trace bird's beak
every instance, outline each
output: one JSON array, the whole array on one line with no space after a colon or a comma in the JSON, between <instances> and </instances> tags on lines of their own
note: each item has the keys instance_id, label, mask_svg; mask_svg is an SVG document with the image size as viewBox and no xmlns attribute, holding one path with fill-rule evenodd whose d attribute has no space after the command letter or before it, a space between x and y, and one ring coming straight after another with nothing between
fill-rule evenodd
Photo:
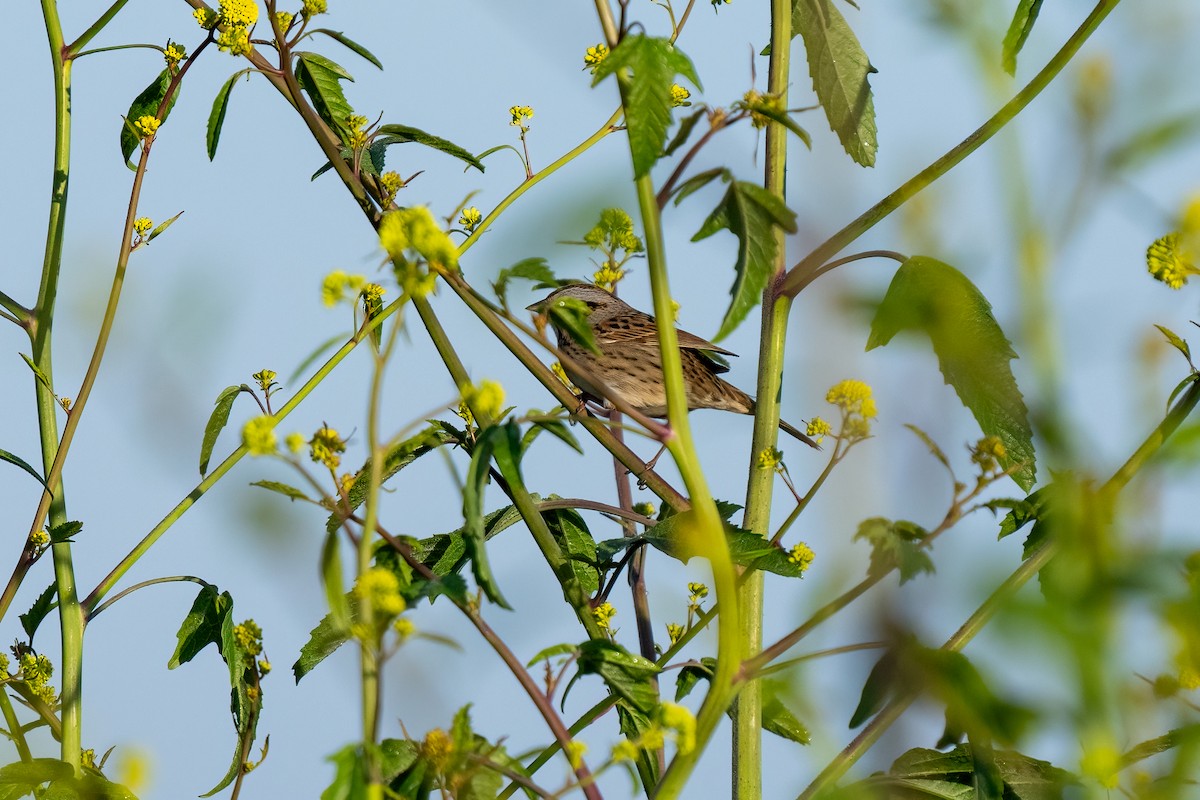
<instances>
[{"instance_id":1,"label":"bird's beak","mask_svg":"<svg viewBox=\"0 0 1200 800\"><path fill-rule=\"evenodd\" d=\"M543 299L531 304L525 308L526 310L537 314L543 314L545 311L545 306L546 300L544 297Z\"/></svg>"}]
</instances>

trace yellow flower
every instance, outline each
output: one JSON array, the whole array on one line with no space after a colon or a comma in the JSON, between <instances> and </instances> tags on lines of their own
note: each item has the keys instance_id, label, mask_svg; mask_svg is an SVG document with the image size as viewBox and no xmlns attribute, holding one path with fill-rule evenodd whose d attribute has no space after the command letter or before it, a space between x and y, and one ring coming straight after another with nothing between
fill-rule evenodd
<instances>
[{"instance_id":1,"label":"yellow flower","mask_svg":"<svg viewBox=\"0 0 1200 800\"><path fill-rule=\"evenodd\" d=\"M238 645L244 649L251 655L257 655L261 652L262 630L251 618L242 623L234 626L233 631L234 638Z\"/></svg>"},{"instance_id":2,"label":"yellow flower","mask_svg":"<svg viewBox=\"0 0 1200 800\"><path fill-rule=\"evenodd\" d=\"M400 190L405 187L405 183L401 176L396 171L388 171L379 176L379 184L385 195L385 205L390 205Z\"/></svg>"},{"instance_id":3,"label":"yellow flower","mask_svg":"<svg viewBox=\"0 0 1200 800\"><path fill-rule=\"evenodd\" d=\"M391 625L398 638L402 641L412 636L416 631L415 624L407 617L397 617Z\"/></svg>"},{"instance_id":4,"label":"yellow flower","mask_svg":"<svg viewBox=\"0 0 1200 800\"><path fill-rule=\"evenodd\" d=\"M696 719L690 710L683 706L668 702L664 702L659 705L658 713L659 721L663 728L674 732L677 746L680 753L685 754L691 752L695 746L695 739Z\"/></svg>"},{"instance_id":5,"label":"yellow flower","mask_svg":"<svg viewBox=\"0 0 1200 800\"><path fill-rule=\"evenodd\" d=\"M164 58L168 67L174 69L187 55L186 48L182 45L169 41L164 53Z\"/></svg>"},{"instance_id":6,"label":"yellow flower","mask_svg":"<svg viewBox=\"0 0 1200 800\"><path fill-rule=\"evenodd\" d=\"M71 409L72 401L70 397L63 396L58 398L58 401L63 410L69 413Z\"/></svg>"},{"instance_id":7,"label":"yellow flower","mask_svg":"<svg viewBox=\"0 0 1200 800\"><path fill-rule=\"evenodd\" d=\"M600 43L588 48L583 59L586 68L594 73L599 64L609 55L609 49L604 43Z\"/></svg>"},{"instance_id":8,"label":"yellow flower","mask_svg":"<svg viewBox=\"0 0 1200 800\"><path fill-rule=\"evenodd\" d=\"M220 50L234 56L238 56L250 52L251 48L248 29L240 26L230 26L217 35L216 42Z\"/></svg>"},{"instance_id":9,"label":"yellow flower","mask_svg":"<svg viewBox=\"0 0 1200 800\"><path fill-rule=\"evenodd\" d=\"M666 627L668 636L672 645L676 644L685 632L685 628L681 625L674 623L667 623Z\"/></svg>"},{"instance_id":10,"label":"yellow flower","mask_svg":"<svg viewBox=\"0 0 1200 800\"><path fill-rule=\"evenodd\" d=\"M270 455L276 452L277 440L274 428L276 420L270 416L260 416L251 419L244 425L242 433L243 443L247 448L251 455L257 456L264 455Z\"/></svg>"},{"instance_id":11,"label":"yellow flower","mask_svg":"<svg viewBox=\"0 0 1200 800\"><path fill-rule=\"evenodd\" d=\"M311 17L320 14L327 13L327 0L303 0L301 14L306 17Z\"/></svg>"},{"instance_id":12,"label":"yellow flower","mask_svg":"<svg viewBox=\"0 0 1200 800\"><path fill-rule=\"evenodd\" d=\"M619 282L625 275L625 271L621 269L611 260L605 260L600 269L595 272L593 276L593 283L606 289L612 291Z\"/></svg>"},{"instance_id":13,"label":"yellow flower","mask_svg":"<svg viewBox=\"0 0 1200 800\"><path fill-rule=\"evenodd\" d=\"M82 765L86 767L94 768L96 767L95 758L95 752L94 748L88 748L81 751L80 756Z\"/></svg>"},{"instance_id":14,"label":"yellow flower","mask_svg":"<svg viewBox=\"0 0 1200 800\"><path fill-rule=\"evenodd\" d=\"M260 675L264 676L270 673L272 666L268 659L263 658L258 661L258 668Z\"/></svg>"},{"instance_id":15,"label":"yellow flower","mask_svg":"<svg viewBox=\"0 0 1200 800\"><path fill-rule=\"evenodd\" d=\"M654 518L657 512L657 510L654 504L650 502L641 502L633 504L632 509L634 512L650 518Z\"/></svg>"},{"instance_id":16,"label":"yellow flower","mask_svg":"<svg viewBox=\"0 0 1200 800\"><path fill-rule=\"evenodd\" d=\"M286 33L290 28L294 18L292 13L284 11L275 11L275 17L276 23L279 29L282 33Z\"/></svg>"},{"instance_id":17,"label":"yellow flower","mask_svg":"<svg viewBox=\"0 0 1200 800\"><path fill-rule=\"evenodd\" d=\"M474 206L463 209L458 220L459 225L469 232L474 231L481 221L482 217L480 210Z\"/></svg>"},{"instance_id":18,"label":"yellow flower","mask_svg":"<svg viewBox=\"0 0 1200 800\"><path fill-rule=\"evenodd\" d=\"M1006 447L998 436L987 436L982 438L971 447L971 460L985 472L993 472L1000 468L998 462L1006 456Z\"/></svg>"},{"instance_id":19,"label":"yellow flower","mask_svg":"<svg viewBox=\"0 0 1200 800\"><path fill-rule=\"evenodd\" d=\"M1098 741L1089 746L1085 746L1084 752L1080 762L1080 772L1085 776L1093 778L1103 787L1107 789L1115 789L1119 782L1119 772L1122 768L1122 759L1121 754L1117 747L1106 741Z\"/></svg>"},{"instance_id":20,"label":"yellow flower","mask_svg":"<svg viewBox=\"0 0 1200 800\"><path fill-rule=\"evenodd\" d=\"M380 243L393 260L408 260L407 253L414 251L431 264L438 264L449 270L457 269L458 249L444 231L439 227L428 208L421 205L385 213L379 229Z\"/></svg>"},{"instance_id":21,"label":"yellow flower","mask_svg":"<svg viewBox=\"0 0 1200 800\"><path fill-rule=\"evenodd\" d=\"M285 444L289 451L295 454L303 450L307 443L305 437L300 432L294 432L287 435L285 439Z\"/></svg>"},{"instance_id":22,"label":"yellow flower","mask_svg":"<svg viewBox=\"0 0 1200 800\"><path fill-rule=\"evenodd\" d=\"M133 122L133 126L135 130L142 139L146 139L154 136L161 123L159 119L152 115L143 115Z\"/></svg>"},{"instance_id":23,"label":"yellow flower","mask_svg":"<svg viewBox=\"0 0 1200 800\"><path fill-rule=\"evenodd\" d=\"M150 231L153 226L153 223L151 219L147 217L138 217L133 224L133 231L139 236L143 236Z\"/></svg>"},{"instance_id":24,"label":"yellow flower","mask_svg":"<svg viewBox=\"0 0 1200 800\"><path fill-rule=\"evenodd\" d=\"M471 387L464 393L463 400L468 407L476 409L480 416L496 420L503 408L505 397L503 386L497 382L485 379L478 384Z\"/></svg>"},{"instance_id":25,"label":"yellow flower","mask_svg":"<svg viewBox=\"0 0 1200 800\"><path fill-rule=\"evenodd\" d=\"M29 544L34 548L39 549L49 544L51 540L49 533L44 530L39 530L29 535Z\"/></svg>"},{"instance_id":26,"label":"yellow flower","mask_svg":"<svg viewBox=\"0 0 1200 800\"><path fill-rule=\"evenodd\" d=\"M1173 289L1179 289L1186 284L1189 276L1200 274L1200 270L1195 265L1190 254L1182 245L1179 233L1170 233L1153 242L1147 250L1146 257L1148 270L1153 277Z\"/></svg>"},{"instance_id":27,"label":"yellow flower","mask_svg":"<svg viewBox=\"0 0 1200 800\"><path fill-rule=\"evenodd\" d=\"M440 729L434 729L428 732L421 747L421 754L430 764L437 773L444 771L454 750L454 742L446 732Z\"/></svg>"},{"instance_id":28,"label":"yellow flower","mask_svg":"<svg viewBox=\"0 0 1200 800\"><path fill-rule=\"evenodd\" d=\"M689 106L692 104L688 101L690 97L690 91L684 87L678 84L673 84L670 88L670 100L672 107Z\"/></svg>"},{"instance_id":29,"label":"yellow flower","mask_svg":"<svg viewBox=\"0 0 1200 800\"><path fill-rule=\"evenodd\" d=\"M758 455L757 462L758 469L774 469L782 463L782 451L771 448L766 448Z\"/></svg>"},{"instance_id":30,"label":"yellow flower","mask_svg":"<svg viewBox=\"0 0 1200 800\"><path fill-rule=\"evenodd\" d=\"M383 297L386 293L386 288L376 283L368 283L360 290L360 296L369 304L373 304L381 302Z\"/></svg>"},{"instance_id":31,"label":"yellow flower","mask_svg":"<svg viewBox=\"0 0 1200 800\"><path fill-rule=\"evenodd\" d=\"M351 299L356 299L367 284L366 276L358 275L350 275L342 270L335 270L327 275L323 280L321 293L323 304L327 307L331 307L341 301Z\"/></svg>"},{"instance_id":32,"label":"yellow flower","mask_svg":"<svg viewBox=\"0 0 1200 800\"><path fill-rule=\"evenodd\" d=\"M310 443L311 451L311 458L314 462L321 463L331 470L336 470L340 463L340 454L346 450L346 444L335 430L323 425L314 435Z\"/></svg>"},{"instance_id":33,"label":"yellow flower","mask_svg":"<svg viewBox=\"0 0 1200 800\"><path fill-rule=\"evenodd\" d=\"M277 374L274 370L264 369L252 374L252 378L257 381L260 387L263 391L267 391L274 382Z\"/></svg>"},{"instance_id":34,"label":"yellow flower","mask_svg":"<svg viewBox=\"0 0 1200 800\"><path fill-rule=\"evenodd\" d=\"M610 630L611 619L618 613L612 604L606 602L593 608L592 612L597 624L601 629L606 631Z\"/></svg>"},{"instance_id":35,"label":"yellow flower","mask_svg":"<svg viewBox=\"0 0 1200 800\"><path fill-rule=\"evenodd\" d=\"M354 591L359 600L369 600L374 610L379 613L390 617L400 615L406 608L406 602L400 594L399 578L390 570L383 567L372 567L359 576Z\"/></svg>"},{"instance_id":36,"label":"yellow flower","mask_svg":"<svg viewBox=\"0 0 1200 800\"><path fill-rule=\"evenodd\" d=\"M224 25L243 28L251 26L257 21L259 10L254 0L220 0L218 8L219 21Z\"/></svg>"},{"instance_id":37,"label":"yellow flower","mask_svg":"<svg viewBox=\"0 0 1200 800\"><path fill-rule=\"evenodd\" d=\"M193 16L201 27L207 30L210 30L215 27L219 19L217 12L211 9L205 8L199 8L193 11Z\"/></svg>"},{"instance_id":38,"label":"yellow flower","mask_svg":"<svg viewBox=\"0 0 1200 800\"><path fill-rule=\"evenodd\" d=\"M579 740L572 740L567 743L566 750L566 754L573 769L578 769L582 761L582 757L587 749L587 744Z\"/></svg>"},{"instance_id":39,"label":"yellow flower","mask_svg":"<svg viewBox=\"0 0 1200 800\"><path fill-rule=\"evenodd\" d=\"M806 425L806 434L820 443L823 437L831 432L832 429L829 423L819 417L815 417Z\"/></svg>"},{"instance_id":40,"label":"yellow flower","mask_svg":"<svg viewBox=\"0 0 1200 800\"><path fill-rule=\"evenodd\" d=\"M866 417L875 417L875 408L871 396L872 392L870 386L861 381L851 379L842 381L831 388L826 395L826 401L850 413L856 413Z\"/></svg>"},{"instance_id":41,"label":"yellow flower","mask_svg":"<svg viewBox=\"0 0 1200 800\"><path fill-rule=\"evenodd\" d=\"M524 130L528 129L524 122L534 116L534 110L529 106L523 106L513 105L509 110L511 117L510 125L520 127Z\"/></svg>"},{"instance_id":42,"label":"yellow flower","mask_svg":"<svg viewBox=\"0 0 1200 800\"><path fill-rule=\"evenodd\" d=\"M613 747L612 754L612 760L616 762L636 760L639 754L639 747L628 739L622 739Z\"/></svg>"},{"instance_id":43,"label":"yellow flower","mask_svg":"<svg viewBox=\"0 0 1200 800\"><path fill-rule=\"evenodd\" d=\"M693 598L700 599L707 597L709 591L707 586L705 584L698 582L689 582L687 585L688 591Z\"/></svg>"},{"instance_id":44,"label":"yellow flower","mask_svg":"<svg viewBox=\"0 0 1200 800\"><path fill-rule=\"evenodd\" d=\"M802 573L807 569L815 557L815 554L809 546L805 542L800 542L793 547L789 552L788 558L789 562L798 565Z\"/></svg>"}]
</instances>

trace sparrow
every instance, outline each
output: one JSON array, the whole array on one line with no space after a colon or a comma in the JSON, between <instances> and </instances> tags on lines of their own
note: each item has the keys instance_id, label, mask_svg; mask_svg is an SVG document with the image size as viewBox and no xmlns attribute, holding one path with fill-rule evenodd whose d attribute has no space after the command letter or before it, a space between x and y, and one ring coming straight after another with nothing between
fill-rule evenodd
<instances>
[{"instance_id":1,"label":"sparrow","mask_svg":"<svg viewBox=\"0 0 1200 800\"><path fill-rule=\"evenodd\" d=\"M647 416L662 418L668 415L656 319L634 308L601 287L590 284L570 284L557 289L545 298L528 306L527 310L547 317L555 332L559 350L574 363L562 365L568 377L581 391L583 400L602 405L605 393L614 395ZM718 376L730 369L720 356L737 356L731 352L684 330L676 329L689 410L709 408L753 416L756 404L752 397ZM601 353L597 354L575 340L549 311L556 303L569 298L585 303L589 310L586 319ZM814 440L786 421L780 420L779 428L813 448L821 449Z\"/></svg>"}]
</instances>

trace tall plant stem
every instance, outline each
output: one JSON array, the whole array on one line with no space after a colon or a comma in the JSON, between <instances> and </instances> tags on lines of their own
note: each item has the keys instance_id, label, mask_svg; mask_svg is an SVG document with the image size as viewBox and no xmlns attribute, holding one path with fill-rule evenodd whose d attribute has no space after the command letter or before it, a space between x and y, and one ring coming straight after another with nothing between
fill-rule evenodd
<instances>
[{"instance_id":1,"label":"tall plant stem","mask_svg":"<svg viewBox=\"0 0 1200 800\"><path fill-rule=\"evenodd\" d=\"M876 224L963 160L1003 128L1039 94L1061 71L1100 24L1121 0L1099 0L1092 12L1039 73L990 119L961 142L820 245L788 272L780 291L793 297L813 280L824 263Z\"/></svg>"},{"instance_id":2,"label":"tall plant stem","mask_svg":"<svg viewBox=\"0 0 1200 800\"><path fill-rule=\"evenodd\" d=\"M791 301L788 295L776 295L778 281L786 272L785 231L777 227L773 231L776 242L775 279L769 282L762 301L762 322L760 336L755 422L749 458L747 496L743 527L768 538L775 472L758 466L758 454L776 448L780 413L780 400L786 330ZM757 800L762 797L762 696L758 680L751 680L735 699L732 756L733 797L737 800ZM779 97L782 107L787 107L787 97L792 13L790 0L771 0L771 51L768 75L768 94ZM750 575L743 575L739 593L741 612L741 659L752 657L761 650L763 634L764 580L762 571L753 570ZM784 200L787 157L787 129L776 121L766 127L764 185L767 190Z\"/></svg>"},{"instance_id":3,"label":"tall plant stem","mask_svg":"<svg viewBox=\"0 0 1200 800\"><path fill-rule=\"evenodd\" d=\"M51 345L55 304L62 260L70 165L71 125L71 62L65 58L62 30L55 0L41 0L51 59L55 100L55 137L50 205L44 259L37 303L31 315L29 330L33 361L45 376L54 377ZM82 657L84 622L79 605L70 543L64 542L51 546L58 598L62 652L60 668L61 682L61 759L78 771L80 767L82 713L81 708ZM56 491L44 493L36 531L48 516L50 528L66 522L65 491L51 478L55 464L60 462L60 449L56 415L59 409L51 388L34 380L43 466L48 484ZM27 562L23 556L17 567Z\"/></svg>"},{"instance_id":4,"label":"tall plant stem","mask_svg":"<svg viewBox=\"0 0 1200 800\"><path fill-rule=\"evenodd\" d=\"M1057 541L1049 539L1037 548L984 602L943 645L942 650L960 651L977 635L1015 592L1052 560L1058 550ZM1117 495L1160 449L1200 402L1200 382L1194 382L1161 422L1126 461L1099 490L1098 497L1107 502L1114 502ZM834 758L809 786L799 795L798 800L811 800L844 774L882 735L902 714L915 699L915 695L905 694L890 702L838 756Z\"/></svg>"}]
</instances>

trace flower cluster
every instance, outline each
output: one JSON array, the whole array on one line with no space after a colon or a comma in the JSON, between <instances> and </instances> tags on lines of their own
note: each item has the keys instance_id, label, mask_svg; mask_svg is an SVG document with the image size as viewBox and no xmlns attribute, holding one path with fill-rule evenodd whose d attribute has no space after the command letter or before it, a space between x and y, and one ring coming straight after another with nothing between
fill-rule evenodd
<instances>
[{"instance_id":1,"label":"flower cluster","mask_svg":"<svg viewBox=\"0 0 1200 800\"><path fill-rule=\"evenodd\" d=\"M384 567L375 566L360 574L353 591L359 600L369 602L374 611L390 618L400 614L408 607L400 592L400 582L394 572Z\"/></svg>"},{"instance_id":2,"label":"flower cluster","mask_svg":"<svg viewBox=\"0 0 1200 800\"><path fill-rule=\"evenodd\" d=\"M469 425L473 425L475 419L471 409L475 409L483 418L495 421L500 415L504 407L505 393L502 385L495 381L485 379L478 384L470 386L463 392L458 414Z\"/></svg>"},{"instance_id":3,"label":"flower cluster","mask_svg":"<svg viewBox=\"0 0 1200 800\"><path fill-rule=\"evenodd\" d=\"M284 11L275 11L275 21L278 28L282 34L286 34L289 30L294 19L294 15L292 13Z\"/></svg>"},{"instance_id":4,"label":"flower cluster","mask_svg":"<svg viewBox=\"0 0 1200 800\"><path fill-rule=\"evenodd\" d=\"M1189 277L1200 274L1200 195L1191 199L1183 211L1178 230L1160 237L1149 246L1146 254L1147 268L1153 277L1173 289L1180 289L1186 284Z\"/></svg>"},{"instance_id":5,"label":"flower cluster","mask_svg":"<svg viewBox=\"0 0 1200 800\"><path fill-rule=\"evenodd\" d=\"M529 128L526 124L526 121L534 116L534 111L532 107L528 106L513 105L509 110L511 117L510 125L520 128L522 133L528 132Z\"/></svg>"},{"instance_id":6,"label":"flower cluster","mask_svg":"<svg viewBox=\"0 0 1200 800\"><path fill-rule=\"evenodd\" d=\"M1000 469L1000 462L1006 457L1007 453L1005 446L998 436L991 435L983 437L970 448L971 461L978 466L984 474L994 473Z\"/></svg>"},{"instance_id":7,"label":"flower cluster","mask_svg":"<svg viewBox=\"0 0 1200 800\"><path fill-rule=\"evenodd\" d=\"M220 50L235 56L243 55L251 50L250 31L258 20L259 10L255 0L221 0L216 15L206 14L198 10L194 15L201 26L210 29L218 25L224 28L216 37L216 42Z\"/></svg>"},{"instance_id":8,"label":"flower cluster","mask_svg":"<svg viewBox=\"0 0 1200 800\"><path fill-rule=\"evenodd\" d=\"M351 275L342 270L335 270L327 275L323 280L321 291L322 301L326 307L331 307L344 300L356 300L368 282L364 275Z\"/></svg>"},{"instance_id":9,"label":"flower cluster","mask_svg":"<svg viewBox=\"0 0 1200 800\"><path fill-rule=\"evenodd\" d=\"M691 95L689 90L678 84L673 84L670 88L670 101L672 107L691 106L689 99Z\"/></svg>"},{"instance_id":10,"label":"flower cluster","mask_svg":"<svg viewBox=\"0 0 1200 800\"><path fill-rule=\"evenodd\" d=\"M349 136L347 144L354 150L360 150L368 145L370 132L367 128L369 121L368 117L358 114L352 114L347 117L347 126L349 130Z\"/></svg>"},{"instance_id":11,"label":"flower cluster","mask_svg":"<svg viewBox=\"0 0 1200 800\"><path fill-rule=\"evenodd\" d=\"M335 429L324 426L315 432L310 442L310 452L312 461L322 464L331 470L336 470L340 463L340 454L346 450L346 444Z\"/></svg>"},{"instance_id":12,"label":"flower cluster","mask_svg":"<svg viewBox=\"0 0 1200 800\"><path fill-rule=\"evenodd\" d=\"M683 706L668 702L663 702L658 707L651 723L635 740L623 739L614 746L611 759L616 762L635 760L641 750L656 750L662 747L668 733L674 740L678 751L683 754L691 752L695 747L696 719L690 710Z\"/></svg>"},{"instance_id":13,"label":"flower cluster","mask_svg":"<svg viewBox=\"0 0 1200 800\"><path fill-rule=\"evenodd\" d=\"M19 656L20 677L27 685L34 695L47 704L53 704L56 693L54 687L48 683L53 674L53 665L47 656L27 651ZM2 664L4 673L7 674L8 660L5 656Z\"/></svg>"},{"instance_id":14,"label":"flower cluster","mask_svg":"<svg viewBox=\"0 0 1200 800\"><path fill-rule=\"evenodd\" d=\"M593 274L593 283L604 288L609 291L613 291L617 284L625 275L625 271L615 262L610 259L606 259L601 265L599 269Z\"/></svg>"},{"instance_id":15,"label":"flower cluster","mask_svg":"<svg viewBox=\"0 0 1200 800\"><path fill-rule=\"evenodd\" d=\"M831 433L832 429L829 423L820 417L815 417L807 424L805 433L819 444L825 436Z\"/></svg>"},{"instance_id":16,"label":"flower cluster","mask_svg":"<svg viewBox=\"0 0 1200 800\"><path fill-rule=\"evenodd\" d=\"M303 0L301 13L304 17L309 18L319 14L323 14L327 13L327 0Z\"/></svg>"},{"instance_id":17,"label":"flower cluster","mask_svg":"<svg viewBox=\"0 0 1200 800\"><path fill-rule=\"evenodd\" d=\"M148 139L154 136L162 122L156 117L152 115L144 115L133 121L132 125L135 131L141 139Z\"/></svg>"},{"instance_id":18,"label":"flower cluster","mask_svg":"<svg viewBox=\"0 0 1200 800\"><path fill-rule=\"evenodd\" d=\"M480 211L476 206L471 206L463 209L458 220L458 224L462 226L467 232L473 232L478 226L482 220L482 216Z\"/></svg>"},{"instance_id":19,"label":"flower cluster","mask_svg":"<svg viewBox=\"0 0 1200 800\"><path fill-rule=\"evenodd\" d=\"M233 631L234 638L238 645L248 653L255 656L262 652L262 630L252 619L248 619L242 623L234 626Z\"/></svg>"},{"instance_id":20,"label":"flower cluster","mask_svg":"<svg viewBox=\"0 0 1200 800\"><path fill-rule=\"evenodd\" d=\"M686 630L683 625L675 623L667 623L666 626L668 635L671 645L675 645L684 634Z\"/></svg>"},{"instance_id":21,"label":"flower cluster","mask_svg":"<svg viewBox=\"0 0 1200 800\"><path fill-rule=\"evenodd\" d=\"M397 280L405 293L411 296L424 296L432 292L436 285L436 273L422 268L418 262L421 258L430 266L436 266L446 270L457 270L458 250L447 234L439 227L429 210L422 205L385 213L379 229L380 243L392 260L395 268Z\"/></svg>"},{"instance_id":22,"label":"flower cluster","mask_svg":"<svg viewBox=\"0 0 1200 800\"><path fill-rule=\"evenodd\" d=\"M757 456L757 468L764 469L775 470L782 462L783 451L772 448L766 448Z\"/></svg>"},{"instance_id":23,"label":"flower cluster","mask_svg":"<svg viewBox=\"0 0 1200 800\"><path fill-rule=\"evenodd\" d=\"M813 550L809 547L807 543L801 542L791 548L788 557L789 562L798 565L802 574L807 569L816 556Z\"/></svg>"},{"instance_id":24,"label":"flower cluster","mask_svg":"<svg viewBox=\"0 0 1200 800\"><path fill-rule=\"evenodd\" d=\"M387 171L379 176L378 182L380 187L384 194L384 207L390 207L394 201L400 189L405 188L406 184L400 174L394 171Z\"/></svg>"},{"instance_id":25,"label":"flower cluster","mask_svg":"<svg viewBox=\"0 0 1200 800\"><path fill-rule=\"evenodd\" d=\"M786 112L781 95L764 93L752 89L744 94L742 99L736 107L750 113L752 127L759 129L766 127L773 117L781 116Z\"/></svg>"},{"instance_id":26,"label":"flower cluster","mask_svg":"<svg viewBox=\"0 0 1200 800\"><path fill-rule=\"evenodd\" d=\"M147 217L139 217L134 220L133 227L134 233L141 237L146 235L153 228L153 223L151 219Z\"/></svg>"},{"instance_id":27,"label":"flower cluster","mask_svg":"<svg viewBox=\"0 0 1200 800\"><path fill-rule=\"evenodd\" d=\"M264 369L252 374L252 378L257 382L262 391L267 392L275 383L275 379L277 374L274 370Z\"/></svg>"},{"instance_id":28,"label":"flower cluster","mask_svg":"<svg viewBox=\"0 0 1200 800\"><path fill-rule=\"evenodd\" d=\"M826 395L826 401L840 409L843 417L842 437L852 440L866 439L870 434L870 420L876 417L877 411L870 386L862 381L850 379L842 381L831 388Z\"/></svg>"},{"instance_id":29,"label":"flower cluster","mask_svg":"<svg viewBox=\"0 0 1200 800\"><path fill-rule=\"evenodd\" d=\"M169 41L164 51L164 58L167 66L172 72L187 55L186 49L184 46L174 42Z\"/></svg>"},{"instance_id":30,"label":"flower cluster","mask_svg":"<svg viewBox=\"0 0 1200 800\"><path fill-rule=\"evenodd\" d=\"M618 612L611 603L605 602L593 608L592 611L594 618L599 628L605 631L611 631L611 620Z\"/></svg>"},{"instance_id":31,"label":"flower cluster","mask_svg":"<svg viewBox=\"0 0 1200 800\"><path fill-rule=\"evenodd\" d=\"M594 73L600 64L609 55L609 48L602 42L588 48L583 59L585 68Z\"/></svg>"},{"instance_id":32,"label":"flower cluster","mask_svg":"<svg viewBox=\"0 0 1200 800\"><path fill-rule=\"evenodd\" d=\"M242 431L243 444L251 455L258 456L275 454L277 447L277 437L275 431L276 420L271 416L258 416L246 422Z\"/></svg>"}]
</instances>

